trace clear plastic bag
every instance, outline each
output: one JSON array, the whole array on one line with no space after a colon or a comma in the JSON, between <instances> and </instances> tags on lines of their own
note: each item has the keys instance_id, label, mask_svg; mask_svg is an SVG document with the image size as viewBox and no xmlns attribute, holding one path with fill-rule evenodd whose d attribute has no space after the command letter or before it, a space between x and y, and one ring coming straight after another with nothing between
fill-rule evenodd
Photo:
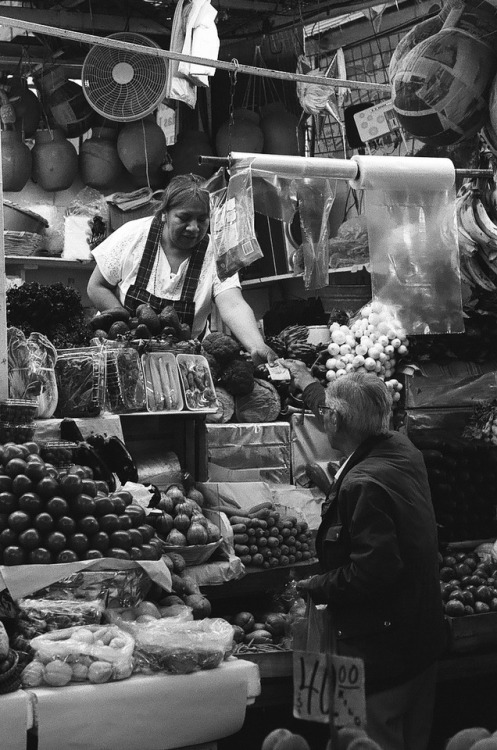
<instances>
[{"instance_id":1,"label":"clear plastic bag","mask_svg":"<svg viewBox=\"0 0 497 750\"><path fill-rule=\"evenodd\" d=\"M53 416L58 403L58 390L55 372L55 366L57 358L57 352L54 346L45 335L37 332L32 332L28 338L27 343L31 358L34 370L40 381L40 391L38 397L38 402L37 417L41 419L47 419Z\"/></svg>"},{"instance_id":2,"label":"clear plastic bag","mask_svg":"<svg viewBox=\"0 0 497 750\"><path fill-rule=\"evenodd\" d=\"M298 191L298 199L304 263L304 285L307 290L319 289L329 285L328 218L335 198L336 188L336 181L312 177L305 177L299 182Z\"/></svg>"},{"instance_id":3,"label":"clear plastic bag","mask_svg":"<svg viewBox=\"0 0 497 750\"><path fill-rule=\"evenodd\" d=\"M97 684L129 678L133 671L133 653L135 644L132 636L114 625L90 625L81 627L72 627L43 634L31 640L30 645L35 653L35 661L44 666L40 671L40 684L56 687L61 687L71 682L89 682Z\"/></svg>"},{"instance_id":4,"label":"clear plastic bag","mask_svg":"<svg viewBox=\"0 0 497 750\"><path fill-rule=\"evenodd\" d=\"M100 623L104 609L103 600L83 601L79 600L34 598L27 598L18 600L18 631L24 638L32 638L45 633L66 628Z\"/></svg>"},{"instance_id":5,"label":"clear plastic bag","mask_svg":"<svg viewBox=\"0 0 497 750\"><path fill-rule=\"evenodd\" d=\"M36 596L41 596L47 599L74 600L92 602L98 600L105 602L106 606L123 607L135 606L145 599L152 585L152 581L146 571L140 567L115 570L81 570L56 582L45 588L36 592Z\"/></svg>"},{"instance_id":6,"label":"clear plastic bag","mask_svg":"<svg viewBox=\"0 0 497 750\"><path fill-rule=\"evenodd\" d=\"M106 377L105 400L105 410L115 414L145 410L145 385L143 372L138 352L134 349L118 342L106 342L104 350L106 363L105 367Z\"/></svg>"},{"instance_id":7,"label":"clear plastic bag","mask_svg":"<svg viewBox=\"0 0 497 750\"><path fill-rule=\"evenodd\" d=\"M210 194L210 218L211 236L214 247L217 272L220 280L225 280L263 256L254 228L254 213L251 169L242 169L232 174L227 185L224 170L219 170L206 186Z\"/></svg>"},{"instance_id":8,"label":"clear plastic bag","mask_svg":"<svg viewBox=\"0 0 497 750\"><path fill-rule=\"evenodd\" d=\"M87 260L91 259L91 251L107 237L109 219L107 202L101 192L89 187L84 187L66 208L64 220L64 247L62 255L65 259Z\"/></svg>"},{"instance_id":9,"label":"clear plastic bag","mask_svg":"<svg viewBox=\"0 0 497 750\"><path fill-rule=\"evenodd\" d=\"M135 651L136 671L147 673L161 671L173 674L186 674L205 669L218 667L231 651L233 636L233 627L226 620L219 618L186 621L171 617L144 623L127 622L122 625L134 636L136 643Z\"/></svg>"},{"instance_id":10,"label":"clear plastic bag","mask_svg":"<svg viewBox=\"0 0 497 750\"><path fill-rule=\"evenodd\" d=\"M55 369L58 391L58 400L55 417L92 417L99 416L103 409L105 393L105 355L102 347L79 348L59 350Z\"/></svg>"}]
</instances>

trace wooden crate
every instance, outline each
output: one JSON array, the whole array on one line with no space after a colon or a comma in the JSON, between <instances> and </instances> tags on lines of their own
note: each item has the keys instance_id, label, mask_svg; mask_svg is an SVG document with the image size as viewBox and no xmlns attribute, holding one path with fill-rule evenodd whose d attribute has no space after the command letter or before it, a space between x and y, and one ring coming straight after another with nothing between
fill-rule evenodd
<instances>
[{"instance_id":1,"label":"wooden crate","mask_svg":"<svg viewBox=\"0 0 497 750\"><path fill-rule=\"evenodd\" d=\"M466 653L479 650L497 645L497 612L490 612L486 613L458 617L446 617L448 625L449 637L449 651L456 653Z\"/></svg>"}]
</instances>

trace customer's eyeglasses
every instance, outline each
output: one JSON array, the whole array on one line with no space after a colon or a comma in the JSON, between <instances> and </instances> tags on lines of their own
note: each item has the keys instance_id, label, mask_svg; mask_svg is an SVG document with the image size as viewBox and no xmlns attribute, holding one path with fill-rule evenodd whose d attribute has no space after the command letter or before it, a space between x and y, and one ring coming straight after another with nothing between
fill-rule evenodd
<instances>
[{"instance_id":1,"label":"customer's eyeglasses","mask_svg":"<svg viewBox=\"0 0 497 750\"><path fill-rule=\"evenodd\" d=\"M319 406L318 408L318 412L321 417L323 417L325 416L327 412L333 411L334 410L330 407L326 406Z\"/></svg>"}]
</instances>

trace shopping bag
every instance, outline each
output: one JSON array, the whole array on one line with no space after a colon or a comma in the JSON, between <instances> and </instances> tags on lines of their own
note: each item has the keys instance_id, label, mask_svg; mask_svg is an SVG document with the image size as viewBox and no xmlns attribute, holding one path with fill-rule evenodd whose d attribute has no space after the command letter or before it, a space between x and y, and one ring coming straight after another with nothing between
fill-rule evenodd
<instances>
[{"instance_id":1,"label":"shopping bag","mask_svg":"<svg viewBox=\"0 0 497 750\"><path fill-rule=\"evenodd\" d=\"M335 727L353 726L365 728L366 720L364 681L364 665L360 659L337 655L335 651L332 630L331 615L327 607L317 606L309 599L305 617L294 624L293 633L293 714L295 718L321 723L333 723Z\"/></svg>"}]
</instances>

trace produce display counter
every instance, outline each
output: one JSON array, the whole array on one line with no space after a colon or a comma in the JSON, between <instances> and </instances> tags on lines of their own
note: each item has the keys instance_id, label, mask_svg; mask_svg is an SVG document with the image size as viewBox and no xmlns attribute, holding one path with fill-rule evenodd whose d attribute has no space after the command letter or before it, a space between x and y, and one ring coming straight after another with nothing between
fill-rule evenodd
<instances>
[{"instance_id":1,"label":"produce display counter","mask_svg":"<svg viewBox=\"0 0 497 750\"><path fill-rule=\"evenodd\" d=\"M26 729L35 728L38 736L38 750L137 750L171 750L175 748L215 749L219 739L232 735L241 729L245 719L246 709L260 693L259 667L249 661L231 658L218 668L185 675L162 675L146 676L136 675L126 680L99 685L89 684L72 685L61 688L39 688L19 691L0 697L0 747L4 750L26 750Z\"/></svg>"}]
</instances>

